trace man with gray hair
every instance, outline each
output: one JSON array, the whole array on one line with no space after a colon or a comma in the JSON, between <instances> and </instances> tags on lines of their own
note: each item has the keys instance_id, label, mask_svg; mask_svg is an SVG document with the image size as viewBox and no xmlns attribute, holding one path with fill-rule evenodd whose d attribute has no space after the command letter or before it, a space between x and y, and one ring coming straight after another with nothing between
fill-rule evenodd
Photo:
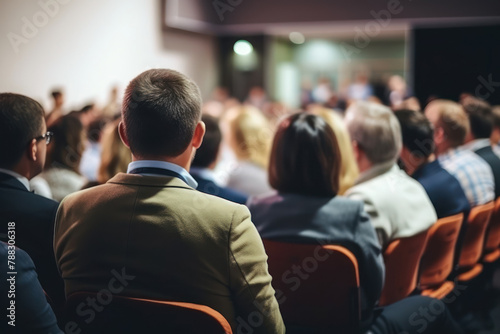
<instances>
[{"instance_id":1,"label":"man with gray hair","mask_svg":"<svg viewBox=\"0 0 500 334\"><path fill-rule=\"evenodd\" d=\"M384 249L391 240L415 235L426 230L436 222L437 218L434 208L423 187L405 173L395 164L402 148L402 138L399 122L390 109L384 106L369 102L357 102L347 110L345 120L352 140L355 157L361 173L353 187L347 191L346 195L354 199L362 200L365 205L365 210L370 216L378 235L381 244Z\"/></svg>"}]
</instances>

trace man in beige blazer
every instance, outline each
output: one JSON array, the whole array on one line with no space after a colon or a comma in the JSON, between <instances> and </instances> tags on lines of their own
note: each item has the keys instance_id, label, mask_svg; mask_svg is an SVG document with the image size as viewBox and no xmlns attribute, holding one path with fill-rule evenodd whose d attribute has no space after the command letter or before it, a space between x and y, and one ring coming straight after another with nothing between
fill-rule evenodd
<instances>
[{"instance_id":1,"label":"man in beige blazer","mask_svg":"<svg viewBox=\"0 0 500 334\"><path fill-rule=\"evenodd\" d=\"M123 122L118 126L122 141L131 149L133 160L126 174L120 173L105 184L70 195L63 200L57 213L54 244L56 259L65 283L67 295L80 291L100 291L105 288L113 294L144 298L189 302L207 305L218 311L229 321L234 332L284 333L284 326L267 268L267 258L260 238L246 207L196 191L196 181L187 173L196 149L201 145L205 129L201 116L201 99L198 87L187 77L173 70L155 69L144 72L131 81L125 93L122 112Z\"/></svg>"},{"instance_id":2,"label":"man in beige blazer","mask_svg":"<svg viewBox=\"0 0 500 334\"><path fill-rule=\"evenodd\" d=\"M345 194L351 198L363 201L365 210L370 216L383 248L392 240L415 235L426 230L437 221L437 215L431 202L423 187L415 180L410 177L395 164L402 148L402 137L399 122L391 110L387 107L370 102L357 102L347 110L345 120L352 140L356 160L361 173L353 187Z\"/></svg>"}]
</instances>

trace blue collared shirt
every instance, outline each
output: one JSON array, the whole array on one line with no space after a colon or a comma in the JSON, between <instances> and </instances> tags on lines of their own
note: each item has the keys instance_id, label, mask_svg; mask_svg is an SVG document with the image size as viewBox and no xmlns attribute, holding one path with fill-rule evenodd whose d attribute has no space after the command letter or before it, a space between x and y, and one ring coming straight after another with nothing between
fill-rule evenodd
<instances>
[{"instance_id":1,"label":"blue collared shirt","mask_svg":"<svg viewBox=\"0 0 500 334\"><path fill-rule=\"evenodd\" d=\"M146 167L155 168L159 168L169 170L179 174L183 177L185 182L191 187L195 189L197 188L198 184L194 179L185 169L178 165L171 163L163 161L149 160L140 160L131 162L128 166L127 173L135 169L140 168L148 168ZM162 176L164 175L152 174L142 174L140 175L157 176Z\"/></svg>"},{"instance_id":2,"label":"blue collared shirt","mask_svg":"<svg viewBox=\"0 0 500 334\"><path fill-rule=\"evenodd\" d=\"M466 149L460 148L453 148L440 155L438 159L443 168L458 179L469 201L471 208L494 200L495 195L494 189L495 185L493 175L491 168L485 161L476 154Z\"/></svg>"}]
</instances>

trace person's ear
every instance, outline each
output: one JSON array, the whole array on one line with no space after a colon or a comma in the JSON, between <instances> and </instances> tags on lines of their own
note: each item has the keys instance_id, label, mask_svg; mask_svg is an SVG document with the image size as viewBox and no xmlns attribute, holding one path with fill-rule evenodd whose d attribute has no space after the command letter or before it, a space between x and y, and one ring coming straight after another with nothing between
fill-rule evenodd
<instances>
[{"instance_id":1,"label":"person's ear","mask_svg":"<svg viewBox=\"0 0 500 334\"><path fill-rule=\"evenodd\" d=\"M352 145L354 156L356 161L359 161L359 158L361 153L361 149L358 144L357 141L353 140L351 143Z\"/></svg>"},{"instance_id":2,"label":"person's ear","mask_svg":"<svg viewBox=\"0 0 500 334\"><path fill-rule=\"evenodd\" d=\"M444 141L445 137L444 131L442 127L436 127L434 131L434 141L436 145L440 144Z\"/></svg>"},{"instance_id":3,"label":"person's ear","mask_svg":"<svg viewBox=\"0 0 500 334\"><path fill-rule=\"evenodd\" d=\"M126 147L130 149L129 141L128 140L125 129L125 125L124 125L123 121L120 121L118 128L119 135L121 139L121 140Z\"/></svg>"},{"instance_id":4,"label":"person's ear","mask_svg":"<svg viewBox=\"0 0 500 334\"><path fill-rule=\"evenodd\" d=\"M206 129L205 123L203 121L199 121L197 125L196 126L194 134L192 141L192 146L196 149L197 149L201 146Z\"/></svg>"},{"instance_id":5,"label":"person's ear","mask_svg":"<svg viewBox=\"0 0 500 334\"><path fill-rule=\"evenodd\" d=\"M32 140L29 144L27 150L27 155L29 160L32 161L37 161L37 154L38 150L37 141L36 139L32 139Z\"/></svg>"}]
</instances>

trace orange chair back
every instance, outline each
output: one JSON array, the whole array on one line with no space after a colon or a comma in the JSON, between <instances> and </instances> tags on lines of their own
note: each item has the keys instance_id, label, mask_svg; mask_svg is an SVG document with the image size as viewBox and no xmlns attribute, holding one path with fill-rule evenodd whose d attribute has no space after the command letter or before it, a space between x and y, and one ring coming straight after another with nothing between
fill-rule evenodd
<instances>
[{"instance_id":1,"label":"orange chair back","mask_svg":"<svg viewBox=\"0 0 500 334\"><path fill-rule=\"evenodd\" d=\"M197 333L232 334L231 327L226 319L218 312L207 306L192 303L152 300L110 295L98 295L101 293L79 292L68 297L66 305L66 317L67 324L72 322L81 332L73 328L73 332L98 334L103 333ZM106 301L98 304L97 312L91 312L92 307L88 306L88 298L97 301Z\"/></svg>"},{"instance_id":2,"label":"orange chair back","mask_svg":"<svg viewBox=\"0 0 500 334\"><path fill-rule=\"evenodd\" d=\"M496 199L493 212L490 221L486 237L485 250L490 251L496 250L500 245L500 197Z\"/></svg>"},{"instance_id":3,"label":"orange chair back","mask_svg":"<svg viewBox=\"0 0 500 334\"><path fill-rule=\"evenodd\" d=\"M466 268L474 266L479 260L482 254L485 238L486 229L487 229L490 218L494 208L494 202L489 202L489 203L472 208L469 215L459 260L459 268Z\"/></svg>"},{"instance_id":4,"label":"orange chair back","mask_svg":"<svg viewBox=\"0 0 500 334\"><path fill-rule=\"evenodd\" d=\"M463 212L455 215L439 219L429 230L427 243L420 265L420 283L421 287L425 288L439 285L445 282L447 278L451 273L453 269L455 248L464 217Z\"/></svg>"},{"instance_id":5,"label":"orange chair back","mask_svg":"<svg viewBox=\"0 0 500 334\"><path fill-rule=\"evenodd\" d=\"M317 330L327 330L337 333L349 333L356 332L360 322L360 297L359 292L360 286L358 264L354 255L344 247L333 245L313 245L277 242L278 241L263 240L268 258L269 271L273 279L272 284L276 291L276 296L280 305L280 310L287 328L304 328L313 327Z\"/></svg>"},{"instance_id":6,"label":"orange chair back","mask_svg":"<svg viewBox=\"0 0 500 334\"><path fill-rule=\"evenodd\" d=\"M411 237L396 239L390 243L384 253L384 258L386 273L384 286L379 303L382 306L388 305L398 301L410 295L417 287L419 264L426 245L427 236L428 230Z\"/></svg>"}]
</instances>

